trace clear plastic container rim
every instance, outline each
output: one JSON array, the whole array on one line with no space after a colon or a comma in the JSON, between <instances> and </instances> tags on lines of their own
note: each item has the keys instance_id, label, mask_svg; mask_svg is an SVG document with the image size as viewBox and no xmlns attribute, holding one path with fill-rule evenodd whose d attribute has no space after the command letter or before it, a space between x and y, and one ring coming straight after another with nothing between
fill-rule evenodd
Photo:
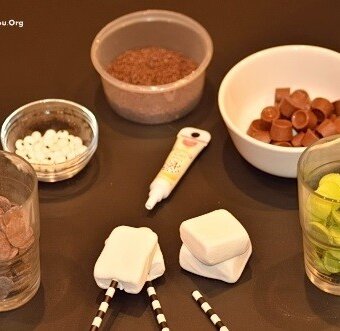
<instances>
[{"instance_id":1,"label":"clear plastic container rim","mask_svg":"<svg viewBox=\"0 0 340 331\"><path fill-rule=\"evenodd\" d=\"M180 87L188 84L198 77L205 71L211 60L213 52L213 44L210 36L206 29L199 23L193 19L183 14L171 11L154 9L150 10L138 11L120 17L109 23L100 30L94 39L91 48L91 60L97 72L109 83L117 87L131 92L146 93L152 94L155 93L162 93L177 89ZM187 76L174 82L168 84L151 86L139 85L130 84L119 80L110 75L102 66L99 62L96 55L102 40L109 34L121 28L140 22L154 22L157 21L171 22L183 25L199 34L202 38L206 47L206 54L196 70Z\"/></svg>"},{"instance_id":2,"label":"clear plastic container rim","mask_svg":"<svg viewBox=\"0 0 340 331\"><path fill-rule=\"evenodd\" d=\"M59 164L57 165L62 165L67 168L72 167L84 161L84 159L87 159L88 155L92 156L97 147L98 141L98 124L95 117L93 113L85 107L79 104L72 101L61 99L42 99L24 105L20 107L11 113L5 120L1 128L1 134L0 132L2 147L3 145L4 150L10 152L7 142L7 132L10 126L17 120L20 115L22 111L31 106L38 104L59 103L68 105L72 106L76 108L78 112L84 114L87 121L92 130L93 134L93 138L85 151L71 160ZM41 164L36 164L33 163L29 164L33 167L41 166ZM56 166L54 165L43 165L48 169Z\"/></svg>"}]
</instances>

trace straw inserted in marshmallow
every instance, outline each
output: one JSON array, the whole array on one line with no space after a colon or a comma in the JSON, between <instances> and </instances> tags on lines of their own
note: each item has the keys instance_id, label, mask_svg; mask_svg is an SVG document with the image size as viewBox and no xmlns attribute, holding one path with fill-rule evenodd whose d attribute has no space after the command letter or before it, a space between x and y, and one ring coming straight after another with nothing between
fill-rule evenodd
<instances>
[{"instance_id":1,"label":"straw inserted in marshmallow","mask_svg":"<svg viewBox=\"0 0 340 331\"><path fill-rule=\"evenodd\" d=\"M90 331L98 331L104 318L110 303L115 293L118 282L114 280L113 279L109 287L106 291L104 300L101 303L99 307L96 315L93 321L91 326Z\"/></svg>"},{"instance_id":2,"label":"straw inserted in marshmallow","mask_svg":"<svg viewBox=\"0 0 340 331\"><path fill-rule=\"evenodd\" d=\"M213 323L217 330L224 331L228 331L228 329L205 299L204 298L198 290L192 291L192 295L194 299L211 321Z\"/></svg>"},{"instance_id":3,"label":"straw inserted in marshmallow","mask_svg":"<svg viewBox=\"0 0 340 331\"><path fill-rule=\"evenodd\" d=\"M166 321L166 319L160 304L160 302L157 295L154 287L151 281L147 281L146 284L147 292L150 299L151 306L160 329L160 330L165 331L170 331L170 330Z\"/></svg>"}]
</instances>

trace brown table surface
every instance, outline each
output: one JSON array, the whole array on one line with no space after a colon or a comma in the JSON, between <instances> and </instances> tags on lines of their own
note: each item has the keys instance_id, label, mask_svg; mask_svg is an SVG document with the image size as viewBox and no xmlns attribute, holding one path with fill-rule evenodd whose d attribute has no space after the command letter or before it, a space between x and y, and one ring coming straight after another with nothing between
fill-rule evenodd
<instances>
[{"instance_id":1,"label":"brown table surface","mask_svg":"<svg viewBox=\"0 0 340 331\"><path fill-rule=\"evenodd\" d=\"M105 239L113 228L119 225L148 226L158 234L167 269L165 275L154 282L171 330L214 330L212 325L193 301L190 292L199 288L231 330L334 330L340 328L340 298L322 292L309 282L304 272L301 237L298 215L296 180L272 176L257 170L241 158L231 141L218 110L217 95L219 85L226 72L237 62L253 52L273 46L287 44L311 44L340 50L340 1L169 1L140 1L134 0L106 1L0 1L0 20L15 19L24 21L24 28L0 26L0 110L1 122L16 108L31 101L46 98L65 98L81 103L94 112L99 123L100 135L98 150L87 168L73 179L54 184L39 183L41 226L41 263L42 281L39 291L29 303L14 311L0 314L0 330L88 330L104 292L96 286L92 274L94 265ZM138 125L118 117L110 108L104 97L99 78L91 63L89 53L92 40L101 27L119 16L134 11L149 8L160 8L182 12L201 22L210 33L214 43L214 56L207 73L207 81L203 97L196 110L186 117L170 124L151 126ZM184 220L219 208L226 208L240 220L249 233L253 246L253 253L239 281L235 285L196 276L181 270L178 260L180 246L179 225ZM209 146L194 164L170 197L149 213L144 207L150 183L158 171L174 142L176 133L184 126L196 126L211 132L212 140ZM135 295L120 292L115 296L102 330L158 330L145 292Z\"/></svg>"}]
</instances>

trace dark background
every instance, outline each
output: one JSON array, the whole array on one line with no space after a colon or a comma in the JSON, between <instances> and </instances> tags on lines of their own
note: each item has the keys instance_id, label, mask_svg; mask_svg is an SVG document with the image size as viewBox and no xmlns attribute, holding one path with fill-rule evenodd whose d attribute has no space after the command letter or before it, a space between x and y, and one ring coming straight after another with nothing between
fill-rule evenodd
<instances>
[{"instance_id":1,"label":"dark background","mask_svg":"<svg viewBox=\"0 0 340 331\"><path fill-rule=\"evenodd\" d=\"M88 330L103 294L92 279L93 266L103 246L104 240L116 225L149 226L158 234L167 269L166 275L154 282L171 330L214 330L212 325L192 300L190 294L192 290L199 289L231 330L334 330L340 327L340 298L322 292L309 282L304 272L296 186L296 180L275 177L257 170L240 157L232 143L218 111L217 100L218 87L226 72L241 59L254 52L271 46L287 44L310 44L340 50L340 1L179 1L144 1L132 0L110 1L13 1L0 1L0 20L16 19L24 21L24 27L0 27L0 118L1 122L14 110L25 103L44 98L66 98L82 104L94 112L99 123L100 135L98 150L87 168L74 178L60 183L39 185L41 224L41 252L42 284L36 296L24 306L14 311L0 314L0 330ZM134 124L119 117L110 109L104 97L99 78L90 61L90 46L95 35L105 24L126 13L149 8L169 9L187 14L201 23L210 33L214 43L214 55L208 71L204 95L198 107L188 116L171 124L152 126ZM253 253L239 281L235 284L229 284L192 275L180 269L178 258L180 246L179 225L184 220L219 208L225 208L234 214L247 229L253 244ZM163 163L175 140L176 133L184 126L194 126L211 131L212 141L168 199L162 202L150 213L144 208L149 185ZM104 322L103 330L158 330L145 292L135 296L120 292L115 296Z\"/></svg>"}]
</instances>

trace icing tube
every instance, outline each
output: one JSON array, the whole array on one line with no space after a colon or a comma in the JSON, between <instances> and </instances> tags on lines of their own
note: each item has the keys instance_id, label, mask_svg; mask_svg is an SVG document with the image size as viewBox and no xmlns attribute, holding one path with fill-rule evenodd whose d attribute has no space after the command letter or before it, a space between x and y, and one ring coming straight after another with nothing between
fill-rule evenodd
<instances>
[{"instance_id":1,"label":"icing tube","mask_svg":"<svg viewBox=\"0 0 340 331\"><path fill-rule=\"evenodd\" d=\"M177 136L177 139L161 170L151 184L150 187L149 197L145 205L146 209L151 210L160 200L167 198L195 158L211 140L211 136L209 132L195 128L188 127L180 130Z\"/></svg>"}]
</instances>

